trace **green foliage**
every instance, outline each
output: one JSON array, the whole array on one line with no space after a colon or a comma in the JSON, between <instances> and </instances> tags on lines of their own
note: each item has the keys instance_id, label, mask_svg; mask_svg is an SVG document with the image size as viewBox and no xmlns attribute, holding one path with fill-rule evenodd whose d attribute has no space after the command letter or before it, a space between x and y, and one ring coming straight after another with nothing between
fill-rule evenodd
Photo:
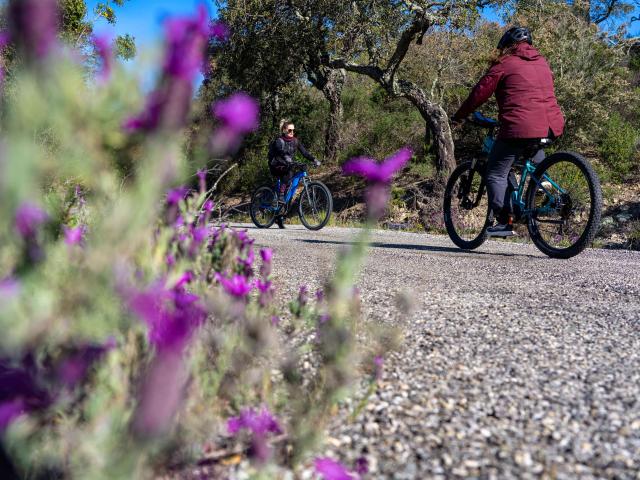
<instances>
[{"instance_id":1,"label":"green foliage","mask_svg":"<svg viewBox=\"0 0 640 480\"><path fill-rule=\"evenodd\" d=\"M638 144L640 140L640 129L639 129L623 119L618 113L614 113L610 118L605 125L605 131L601 139L599 147L599 152L601 160L607 168L611 170L615 177L622 178L640 165L640 159L638 153Z\"/></svg>"},{"instance_id":2,"label":"green foliage","mask_svg":"<svg viewBox=\"0 0 640 480\"><path fill-rule=\"evenodd\" d=\"M128 34L120 35L121 36L116 37L114 44L114 48L116 56L124 60L129 60L135 57L136 53L135 37Z\"/></svg>"}]
</instances>

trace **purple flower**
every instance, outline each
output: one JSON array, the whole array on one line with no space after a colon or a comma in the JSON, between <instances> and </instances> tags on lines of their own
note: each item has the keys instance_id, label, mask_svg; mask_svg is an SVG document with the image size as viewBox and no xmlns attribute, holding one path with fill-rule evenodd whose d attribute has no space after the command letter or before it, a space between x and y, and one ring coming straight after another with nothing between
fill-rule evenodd
<instances>
[{"instance_id":1,"label":"purple flower","mask_svg":"<svg viewBox=\"0 0 640 480\"><path fill-rule=\"evenodd\" d=\"M302 307L306 306L308 302L308 298L309 290L307 286L306 285L302 285L299 289L298 296L298 302L300 307Z\"/></svg>"},{"instance_id":2,"label":"purple flower","mask_svg":"<svg viewBox=\"0 0 640 480\"><path fill-rule=\"evenodd\" d=\"M263 281L259 279L257 279L255 283L256 284L256 288L262 293L266 293L270 291L272 285L272 281Z\"/></svg>"},{"instance_id":3,"label":"purple flower","mask_svg":"<svg viewBox=\"0 0 640 480\"><path fill-rule=\"evenodd\" d=\"M324 300L324 290L322 289L318 289L317 291L316 289L315 297L317 302L320 303Z\"/></svg>"},{"instance_id":4,"label":"purple flower","mask_svg":"<svg viewBox=\"0 0 640 480\"><path fill-rule=\"evenodd\" d=\"M57 45L57 35L59 12L56 0L22 0L9 2L8 14L12 37L28 56L41 59L47 56Z\"/></svg>"},{"instance_id":5,"label":"purple flower","mask_svg":"<svg viewBox=\"0 0 640 480\"><path fill-rule=\"evenodd\" d=\"M259 411L250 408L242 410L239 416L230 418L227 422L227 427L229 434L236 435L242 430L248 430L252 435L250 455L259 462L265 462L269 457L271 453L271 449L267 443L267 438L269 434L281 434L282 430L276 418L270 413L265 406Z\"/></svg>"},{"instance_id":6,"label":"purple flower","mask_svg":"<svg viewBox=\"0 0 640 480\"><path fill-rule=\"evenodd\" d=\"M167 192L167 203L170 205L176 205L182 200L183 200L189 191L186 187L177 187L179 188L172 189Z\"/></svg>"},{"instance_id":7,"label":"purple flower","mask_svg":"<svg viewBox=\"0 0 640 480\"><path fill-rule=\"evenodd\" d=\"M279 434L283 432L276 418L271 414L267 408L263 406L260 411L250 408L246 408L241 411L239 416L231 417L227 423L227 427L229 434L236 435L240 430L245 429L254 434L264 435L268 433Z\"/></svg>"},{"instance_id":8,"label":"purple flower","mask_svg":"<svg viewBox=\"0 0 640 480\"><path fill-rule=\"evenodd\" d=\"M168 75L187 81L192 82L202 66L204 51L209 33L207 26L208 20L205 5L200 5L195 17L177 17L169 18L164 25L167 44L167 53L164 64L164 72Z\"/></svg>"},{"instance_id":9,"label":"purple flower","mask_svg":"<svg viewBox=\"0 0 640 480\"><path fill-rule=\"evenodd\" d=\"M171 267L175 266L176 262L174 255L170 254L169 253L166 257L166 264L170 267Z\"/></svg>"},{"instance_id":10,"label":"purple flower","mask_svg":"<svg viewBox=\"0 0 640 480\"><path fill-rule=\"evenodd\" d=\"M6 277L0 281L0 300L5 301L9 299L18 295L21 289L21 285L19 281L13 277Z\"/></svg>"},{"instance_id":11,"label":"purple flower","mask_svg":"<svg viewBox=\"0 0 640 480\"><path fill-rule=\"evenodd\" d=\"M224 22L220 21L215 21L211 26L210 32L211 36L221 41L225 41L229 38L230 34L229 28Z\"/></svg>"},{"instance_id":12,"label":"purple flower","mask_svg":"<svg viewBox=\"0 0 640 480\"><path fill-rule=\"evenodd\" d=\"M369 471L369 463L366 457L360 457L356 460L355 469L356 473L360 475L366 475Z\"/></svg>"},{"instance_id":13,"label":"purple flower","mask_svg":"<svg viewBox=\"0 0 640 480\"><path fill-rule=\"evenodd\" d=\"M16 367L3 360L0 360L0 400L0 431L8 426L14 419L23 414L43 409L52 404L53 400L48 391L41 387L32 368L26 368Z\"/></svg>"},{"instance_id":14,"label":"purple flower","mask_svg":"<svg viewBox=\"0 0 640 480\"><path fill-rule=\"evenodd\" d=\"M239 257L237 258L238 262L244 269L244 270L249 272L250 274L255 258L253 248L249 247L245 258Z\"/></svg>"},{"instance_id":15,"label":"purple flower","mask_svg":"<svg viewBox=\"0 0 640 480\"><path fill-rule=\"evenodd\" d=\"M103 344L88 344L78 347L75 352L69 355L58 365L57 372L57 377L63 384L69 388L73 388L86 378L89 369L109 351L117 346L115 338L111 338Z\"/></svg>"},{"instance_id":16,"label":"purple flower","mask_svg":"<svg viewBox=\"0 0 640 480\"><path fill-rule=\"evenodd\" d=\"M271 317L271 322L272 326L276 327L280 324L280 320L281 321L279 317L274 315L274 316Z\"/></svg>"},{"instance_id":17,"label":"purple flower","mask_svg":"<svg viewBox=\"0 0 640 480\"><path fill-rule=\"evenodd\" d=\"M229 295L238 298L245 298L253 288L253 283L249 282L245 276L237 274L230 278L225 277L219 273L216 273L215 277Z\"/></svg>"},{"instance_id":18,"label":"purple flower","mask_svg":"<svg viewBox=\"0 0 640 480\"><path fill-rule=\"evenodd\" d=\"M113 45L110 37L106 35L93 35L92 40L96 51L102 63L101 68L98 74L98 77L101 82L105 82L110 78L113 62Z\"/></svg>"},{"instance_id":19,"label":"purple flower","mask_svg":"<svg viewBox=\"0 0 640 480\"><path fill-rule=\"evenodd\" d=\"M206 213L210 213L213 209L215 205L213 201L212 200L208 200L203 204L203 208Z\"/></svg>"},{"instance_id":20,"label":"purple flower","mask_svg":"<svg viewBox=\"0 0 640 480\"><path fill-rule=\"evenodd\" d=\"M156 90L149 95L145 108L140 114L125 121L124 128L130 132L139 131L154 131L160 129L179 129L185 126L192 99L193 87L193 82L202 64L208 35L206 9L201 5L195 17L171 18L165 22L165 30L167 46L162 78Z\"/></svg>"},{"instance_id":21,"label":"purple flower","mask_svg":"<svg viewBox=\"0 0 640 480\"><path fill-rule=\"evenodd\" d=\"M324 480L355 480L355 476L349 473L347 469L340 463L329 458L325 457L323 458L316 458L314 462L316 473L317 473L323 476Z\"/></svg>"},{"instance_id":22,"label":"purple flower","mask_svg":"<svg viewBox=\"0 0 640 480\"><path fill-rule=\"evenodd\" d=\"M380 380L382 378L384 365L384 360L383 356L379 355L378 355L374 357L375 373L376 379Z\"/></svg>"},{"instance_id":23,"label":"purple flower","mask_svg":"<svg viewBox=\"0 0 640 480\"><path fill-rule=\"evenodd\" d=\"M191 282L194 278L194 274L190 271L187 271L180 276L174 287L174 289L179 289L183 288L186 284Z\"/></svg>"},{"instance_id":24,"label":"purple flower","mask_svg":"<svg viewBox=\"0 0 640 480\"><path fill-rule=\"evenodd\" d=\"M322 325L326 323L330 320L330 315L326 313L324 313L319 316L318 321L319 324Z\"/></svg>"},{"instance_id":25,"label":"purple flower","mask_svg":"<svg viewBox=\"0 0 640 480\"><path fill-rule=\"evenodd\" d=\"M198 296L184 292L181 285L171 290L166 290L162 284L157 283L145 291L129 293L128 307L145 322L149 328L149 341L161 350L181 351L187 344L194 330L202 324L206 318L207 312L200 304Z\"/></svg>"},{"instance_id":26,"label":"purple flower","mask_svg":"<svg viewBox=\"0 0 640 480\"><path fill-rule=\"evenodd\" d=\"M204 169L197 171L197 175L199 180L199 185L200 193L202 193L206 192L206 183L207 171Z\"/></svg>"},{"instance_id":27,"label":"purple flower","mask_svg":"<svg viewBox=\"0 0 640 480\"><path fill-rule=\"evenodd\" d=\"M272 261L273 251L272 249L268 248L264 248L259 251L260 255L263 262L268 263Z\"/></svg>"},{"instance_id":28,"label":"purple flower","mask_svg":"<svg viewBox=\"0 0 640 480\"><path fill-rule=\"evenodd\" d=\"M232 95L227 99L216 102L213 106L213 114L223 125L228 130L236 134L243 134L251 132L257 129L259 125L259 107L257 102L251 97L243 92Z\"/></svg>"},{"instance_id":29,"label":"purple flower","mask_svg":"<svg viewBox=\"0 0 640 480\"><path fill-rule=\"evenodd\" d=\"M19 234L25 239L34 236L38 227L48 219L48 216L45 211L40 208L36 205L28 202L25 202L18 207L15 217L15 226Z\"/></svg>"},{"instance_id":30,"label":"purple flower","mask_svg":"<svg viewBox=\"0 0 640 480\"><path fill-rule=\"evenodd\" d=\"M27 411L25 403L22 398L15 398L5 402L0 402L0 432L4 431L15 419L22 415Z\"/></svg>"},{"instance_id":31,"label":"purple flower","mask_svg":"<svg viewBox=\"0 0 640 480\"><path fill-rule=\"evenodd\" d=\"M70 246L78 245L82 244L84 238L85 228L84 226L79 226L71 228L64 226L63 229L65 237L65 243Z\"/></svg>"},{"instance_id":32,"label":"purple flower","mask_svg":"<svg viewBox=\"0 0 640 480\"><path fill-rule=\"evenodd\" d=\"M382 163L378 163L373 159L365 157L358 157L350 160L343 165L343 175L357 175L362 177L370 183L378 183L389 184L394 174L403 168L412 155L412 151L405 147L386 159Z\"/></svg>"}]
</instances>

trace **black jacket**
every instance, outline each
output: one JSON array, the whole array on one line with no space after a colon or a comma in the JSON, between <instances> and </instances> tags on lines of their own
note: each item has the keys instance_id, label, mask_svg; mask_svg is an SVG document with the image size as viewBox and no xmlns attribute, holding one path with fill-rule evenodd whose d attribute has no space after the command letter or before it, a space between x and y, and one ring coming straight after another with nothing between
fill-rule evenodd
<instances>
[{"instance_id":1,"label":"black jacket","mask_svg":"<svg viewBox=\"0 0 640 480\"><path fill-rule=\"evenodd\" d=\"M296 151L299 151L303 157L312 162L316 161L315 157L307 151L300 141L296 137L291 140L286 140L282 137L278 137L272 144L271 151L269 156L270 162L273 166L279 165L283 166L292 164Z\"/></svg>"}]
</instances>

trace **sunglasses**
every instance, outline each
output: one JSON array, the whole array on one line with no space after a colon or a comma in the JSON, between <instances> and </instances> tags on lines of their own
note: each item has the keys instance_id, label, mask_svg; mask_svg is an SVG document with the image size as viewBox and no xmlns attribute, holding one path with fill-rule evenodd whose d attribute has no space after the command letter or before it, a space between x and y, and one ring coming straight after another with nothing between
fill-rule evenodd
<instances>
[{"instance_id":1,"label":"sunglasses","mask_svg":"<svg viewBox=\"0 0 640 480\"><path fill-rule=\"evenodd\" d=\"M292 133L296 130L294 129L287 129L288 134L289 133Z\"/></svg>"}]
</instances>

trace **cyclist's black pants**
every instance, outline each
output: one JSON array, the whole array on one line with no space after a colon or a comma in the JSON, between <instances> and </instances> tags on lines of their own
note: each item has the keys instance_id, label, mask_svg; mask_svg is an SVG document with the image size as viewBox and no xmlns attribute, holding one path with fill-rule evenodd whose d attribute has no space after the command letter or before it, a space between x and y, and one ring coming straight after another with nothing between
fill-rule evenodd
<instances>
[{"instance_id":1,"label":"cyclist's black pants","mask_svg":"<svg viewBox=\"0 0 640 480\"><path fill-rule=\"evenodd\" d=\"M511 212L511 194L517 187L516 177L510 169L515 162L527 160L523 156L531 153L531 144L540 139L497 139L489 155L486 176L486 181L490 208L494 217L499 223L507 223L508 217ZM540 163L545 157L544 151L540 148L531 159L536 164Z\"/></svg>"},{"instance_id":2,"label":"cyclist's black pants","mask_svg":"<svg viewBox=\"0 0 640 480\"><path fill-rule=\"evenodd\" d=\"M292 164L282 164L278 165L269 165L270 171L273 176L281 182L280 189L281 191L278 193L284 194L293 176L293 171Z\"/></svg>"}]
</instances>

